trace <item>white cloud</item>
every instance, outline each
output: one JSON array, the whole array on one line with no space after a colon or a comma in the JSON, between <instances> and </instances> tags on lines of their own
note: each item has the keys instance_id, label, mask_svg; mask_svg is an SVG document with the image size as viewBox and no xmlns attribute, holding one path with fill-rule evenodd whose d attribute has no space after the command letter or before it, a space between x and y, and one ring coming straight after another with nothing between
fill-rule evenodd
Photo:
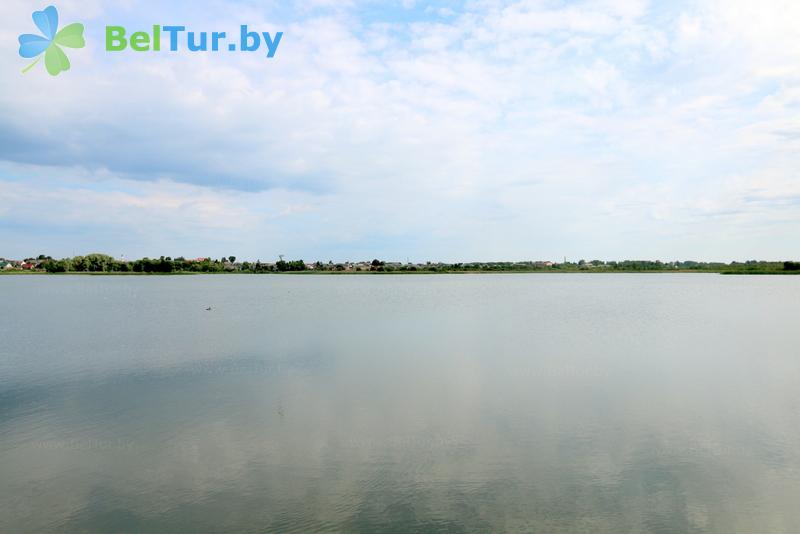
<instances>
[{"instance_id":1,"label":"white cloud","mask_svg":"<svg viewBox=\"0 0 800 534\"><path fill-rule=\"evenodd\" d=\"M554 257L590 250L601 256L708 257L701 238L737 245L718 251L732 257L781 256L796 243L764 237L798 230L800 215L792 212L800 135L800 41L796 21L799 7L787 2L708 1L665 5L635 0L608 0L604 2L479 2L445 17L415 5L404 6L422 18L411 20L361 16L361 4L308 4L281 15L253 3L224 9L211 2L197 25L235 27L240 22L286 32L275 61L256 56L167 54L109 56L95 46L74 55L74 70L54 84L43 72L0 80L0 129L10 182L1 181L0 222L17 213L6 204L31 171L19 164L48 163L54 170L33 196L49 208L48 224L74 223L82 205L104 204L120 211L119 231L145 216L194 244L232 238L252 255L262 246L344 258L371 249L371 255L444 259ZM29 4L19 1L4 5L0 36L13 38L25 28ZM86 167L108 191L84 194L76 176L57 170ZM711 214L746 225L749 241L721 239L726 226L708 221ZM281 237L248 248L249 238L272 230L279 220ZM1 71L20 69L20 58L0 55ZM85 15L100 25L105 16L99 3L92 3ZM131 1L124 14L145 12L155 4ZM141 231L134 248L151 251L147 232ZM204 226L205 222L224 220L233 227ZM100 220L79 220L89 227ZM62 10L79 12L66 2ZM665 227L676 231L665 240Z\"/></svg>"}]
</instances>

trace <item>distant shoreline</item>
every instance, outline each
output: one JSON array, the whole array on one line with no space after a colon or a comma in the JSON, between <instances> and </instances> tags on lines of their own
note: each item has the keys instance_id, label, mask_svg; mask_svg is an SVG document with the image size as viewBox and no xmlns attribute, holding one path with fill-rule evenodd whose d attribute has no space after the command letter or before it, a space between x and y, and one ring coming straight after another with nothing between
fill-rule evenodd
<instances>
[{"instance_id":1,"label":"distant shoreline","mask_svg":"<svg viewBox=\"0 0 800 534\"><path fill-rule=\"evenodd\" d=\"M473 275L479 274L494 275L534 274L546 275L565 274L574 275L623 274L700 274L732 276L736 275L749 276L787 276L800 275L800 271L726 271L704 270L606 270L595 269L591 270L530 270L496 271L487 270L433 271L350 271L346 272L328 271L260 272L193 272L187 271L163 273L157 272L69 272L50 273L45 271L0 271L0 276L12 277L17 276L102 276L139 277L200 276L204 275L217 276L397 276Z\"/></svg>"},{"instance_id":2,"label":"distant shoreline","mask_svg":"<svg viewBox=\"0 0 800 534\"><path fill-rule=\"evenodd\" d=\"M282 258L274 263L242 261L233 256L214 259L207 257L193 259L164 257L129 260L118 259L105 254L96 253L85 256L57 259L42 255L35 259L15 260L0 259L0 274L19 275L27 274L136 275L248 274L360 275L369 274L419 275L424 274L506 274L513 273L538 274L561 273L590 274L613 273L698 273L765 275L800 274L800 262L791 261L701 262L696 261L624 260L620 261L584 260L558 263L550 261L504 261L447 263L443 262L405 263L379 260L332 262L293 260L287 261Z\"/></svg>"}]
</instances>

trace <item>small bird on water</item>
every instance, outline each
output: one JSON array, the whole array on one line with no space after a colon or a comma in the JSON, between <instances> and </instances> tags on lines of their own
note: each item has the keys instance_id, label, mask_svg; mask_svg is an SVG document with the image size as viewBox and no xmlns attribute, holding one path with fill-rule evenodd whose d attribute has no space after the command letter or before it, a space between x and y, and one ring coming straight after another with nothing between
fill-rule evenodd
<instances>
[{"instance_id":1,"label":"small bird on water","mask_svg":"<svg viewBox=\"0 0 800 534\"><path fill-rule=\"evenodd\" d=\"M206 310L207 311L211 311L212 309L211 307L207 307Z\"/></svg>"}]
</instances>

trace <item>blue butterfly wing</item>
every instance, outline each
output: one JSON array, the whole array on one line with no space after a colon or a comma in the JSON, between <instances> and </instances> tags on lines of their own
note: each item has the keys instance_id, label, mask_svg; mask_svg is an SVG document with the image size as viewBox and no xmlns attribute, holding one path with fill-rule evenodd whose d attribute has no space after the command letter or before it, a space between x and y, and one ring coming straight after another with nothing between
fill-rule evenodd
<instances>
[{"instance_id":1,"label":"blue butterfly wing","mask_svg":"<svg viewBox=\"0 0 800 534\"><path fill-rule=\"evenodd\" d=\"M32 14L33 21L45 37L51 41L54 37L58 28L58 12L54 6L50 6L41 11L37 11Z\"/></svg>"},{"instance_id":2,"label":"blue butterfly wing","mask_svg":"<svg viewBox=\"0 0 800 534\"><path fill-rule=\"evenodd\" d=\"M46 38L36 35L29 34L19 35L19 41L20 45L19 54L24 58L32 58L37 56L44 52L48 48L52 41Z\"/></svg>"}]
</instances>

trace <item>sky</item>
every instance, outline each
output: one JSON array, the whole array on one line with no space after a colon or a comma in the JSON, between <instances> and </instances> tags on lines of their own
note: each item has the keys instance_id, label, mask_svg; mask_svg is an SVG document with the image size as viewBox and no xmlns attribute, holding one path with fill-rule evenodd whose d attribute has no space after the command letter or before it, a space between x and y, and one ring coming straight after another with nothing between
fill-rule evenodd
<instances>
[{"instance_id":1,"label":"sky","mask_svg":"<svg viewBox=\"0 0 800 534\"><path fill-rule=\"evenodd\" d=\"M311 261L381 259L393 261L452 261L596 259L730 260L800 259L800 2L777 0L650 1L646 0L398 1L347 0L259 1L54 0L62 25L80 21L86 26L86 48L67 51L73 68L53 79L42 67L20 74L30 61L18 56L18 34L37 33L30 14L49 5L42 1L3 0L0 10L0 257L63 256L101 252L118 257L224 256L271 261L280 255ZM124 25L131 33L154 25L185 25L189 30L238 32L239 27L285 34L273 59L261 53L105 52L105 26Z\"/></svg>"}]
</instances>

